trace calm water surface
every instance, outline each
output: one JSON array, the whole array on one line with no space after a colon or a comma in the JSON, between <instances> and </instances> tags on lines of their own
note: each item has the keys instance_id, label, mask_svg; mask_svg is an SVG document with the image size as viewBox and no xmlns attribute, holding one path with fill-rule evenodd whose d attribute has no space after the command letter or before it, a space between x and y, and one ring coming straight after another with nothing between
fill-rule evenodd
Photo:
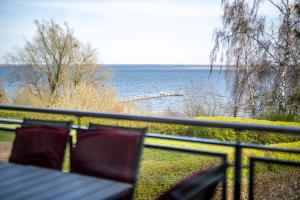
<instances>
[{"instance_id":1,"label":"calm water surface","mask_svg":"<svg viewBox=\"0 0 300 200\"><path fill-rule=\"evenodd\" d=\"M107 82L113 85L117 90L119 99L129 98L139 96L154 94L158 94L161 92L184 92L190 86L194 84L208 89L212 87L220 94L222 99L225 101L229 98L229 92L226 87L224 76L224 72L218 69L214 69L210 75L210 66L171 65L105 65L112 70L114 75L112 79ZM137 102L138 107L147 111L158 112L160 113L169 108L176 111L182 110L185 96L175 96L173 97L164 97ZM6 80L4 86L8 91L11 96L13 92L17 87L17 84L8 84L7 81L11 79L10 69L4 66L0 67L0 76L2 80Z\"/></svg>"},{"instance_id":2,"label":"calm water surface","mask_svg":"<svg viewBox=\"0 0 300 200\"><path fill-rule=\"evenodd\" d=\"M226 87L224 76L224 72L217 69L213 70L210 75L210 67L182 65L128 65L124 66L120 65L114 65L110 67L114 71L115 77L109 82L118 90L118 94L120 99L127 97L141 96L149 94L158 94L161 92L184 92L190 86L194 84L208 89L212 87L216 89L217 91L225 101L229 98L229 92ZM184 98L184 96L175 96L173 97L165 97L146 100L138 102L138 106L144 110L156 112L163 112L169 108L176 111L182 110Z\"/></svg>"}]
</instances>

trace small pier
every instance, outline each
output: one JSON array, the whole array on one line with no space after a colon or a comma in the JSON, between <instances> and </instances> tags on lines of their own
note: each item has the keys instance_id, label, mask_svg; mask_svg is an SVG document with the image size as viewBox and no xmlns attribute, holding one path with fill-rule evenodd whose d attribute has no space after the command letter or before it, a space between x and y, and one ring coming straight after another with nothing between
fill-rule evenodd
<instances>
[{"instance_id":1,"label":"small pier","mask_svg":"<svg viewBox=\"0 0 300 200\"><path fill-rule=\"evenodd\" d=\"M127 97L120 100L120 102L132 102L145 100L150 99L166 97L173 96L183 96L183 92L159 92L161 93L153 94L143 95L141 96Z\"/></svg>"}]
</instances>

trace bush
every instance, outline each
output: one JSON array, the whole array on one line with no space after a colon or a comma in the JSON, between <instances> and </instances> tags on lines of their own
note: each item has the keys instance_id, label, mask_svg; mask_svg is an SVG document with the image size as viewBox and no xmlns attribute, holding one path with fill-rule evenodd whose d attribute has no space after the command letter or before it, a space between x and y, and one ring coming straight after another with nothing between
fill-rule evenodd
<instances>
[{"instance_id":1,"label":"bush","mask_svg":"<svg viewBox=\"0 0 300 200\"><path fill-rule=\"evenodd\" d=\"M293 114L277 113L269 113L264 116L265 119L272 121L278 121L295 122L300 122L300 116L298 115Z\"/></svg>"},{"instance_id":2,"label":"bush","mask_svg":"<svg viewBox=\"0 0 300 200\"><path fill-rule=\"evenodd\" d=\"M56 108L70 109L81 110L86 110L104 112L129 113L135 113L135 109L133 105L127 104L123 104L118 102L116 97L116 93L113 88L108 86L96 87L92 85L82 84L74 88L72 87L64 89L64 95L56 101L56 103L52 106Z\"/></svg>"},{"instance_id":3,"label":"bush","mask_svg":"<svg viewBox=\"0 0 300 200\"><path fill-rule=\"evenodd\" d=\"M17 91L13 100L13 104L30 106L39 107L47 107L67 109L84 110L103 112L129 113L136 113L138 112L132 104L126 103L119 103L116 97L116 93L113 88L107 86L103 86L99 87L96 85L81 84L75 87L71 86L66 86L62 88L61 94L49 107L49 101L47 96L42 96L38 98L37 97L30 88L22 88Z\"/></svg>"}]
</instances>

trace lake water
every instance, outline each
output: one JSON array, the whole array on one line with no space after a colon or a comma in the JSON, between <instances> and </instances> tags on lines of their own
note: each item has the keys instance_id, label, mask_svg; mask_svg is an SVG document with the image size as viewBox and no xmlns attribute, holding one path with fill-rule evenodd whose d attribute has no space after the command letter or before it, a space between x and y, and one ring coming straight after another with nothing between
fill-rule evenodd
<instances>
[{"instance_id":1,"label":"lake water","mask_svg":"<svg viewBox=\"0 0 300 200\"><path fill-rule=\"evenodd\" d=\"M113 85L116 89L118 93L118 98L121 99L144 96L145 95L158 94L162 92L185 92L187 88L193 85L197 85L205 89L209 89L214 88L215 92L220 94L221 98L225 101L228 101L230 95L225 83L224 72L218 68L214 69L210 74L210 66L180 65L104 65L113 71L113 78L107 82ZM185 95L182 96L174 96L151 99L137 102L137 106L141 109L152 112L162 113L169 108L175 111L182 111ZM11 77L9 68L2 66L0 69L0 78L3 80L9 80ZM3 85L11 95L18 85L10 85L6 82Z\"/></svg>"}]
</instances>

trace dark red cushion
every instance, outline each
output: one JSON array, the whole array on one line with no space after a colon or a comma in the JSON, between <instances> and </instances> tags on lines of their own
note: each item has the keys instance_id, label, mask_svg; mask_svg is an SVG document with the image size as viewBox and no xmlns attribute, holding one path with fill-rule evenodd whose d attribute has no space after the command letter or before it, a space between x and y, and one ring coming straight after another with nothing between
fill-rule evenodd
<instances>
[{"instance_id":1,"label":"dark red cushion","mask_svg":"<svg viewBox=\"0 0 300 200\"><path fill-rule=\"evenodd\" d=\"M173 199L171 195L171 194L179 189L188 185L192 183L201 176L205 174L214 170L216 168L208 168L203 170L202 170L192 174L192 175L178 182L173 186L158 197L157 200L169 200ZM205 197L201 199L209 199L213 196L216 185L212 185L209 189L205 191L208 192L202 196Z\"/></svg>"},{"instance_id":2,"label":"dark red cushion","mask_svg":"<svg viewBox=\"0 0 300 200\"><path fill-rule=\"evenodd\" d=\"M117 129L102 129L89 130L81 132L78 136L76 147L71 153L71 172L98 177L111 179L124 182L134 183L137 172L137 165L139 160L143 135L143 133L136 131L124 131Z\"/></svg>"},{"instance_id":3,"label":"dark red cushion","mask_svg":"<svg viewBox=\"0 0 300 200\"><path fill-rule=\"evenodd\" d=\"M16 136L14 141L12 150L9 162L27 165L32 165L54 169L61 169L64 157L66 145L69 138L69 129L65 128L47 127L23 127L16 129Z\"/></svg>"}]
</instances>

